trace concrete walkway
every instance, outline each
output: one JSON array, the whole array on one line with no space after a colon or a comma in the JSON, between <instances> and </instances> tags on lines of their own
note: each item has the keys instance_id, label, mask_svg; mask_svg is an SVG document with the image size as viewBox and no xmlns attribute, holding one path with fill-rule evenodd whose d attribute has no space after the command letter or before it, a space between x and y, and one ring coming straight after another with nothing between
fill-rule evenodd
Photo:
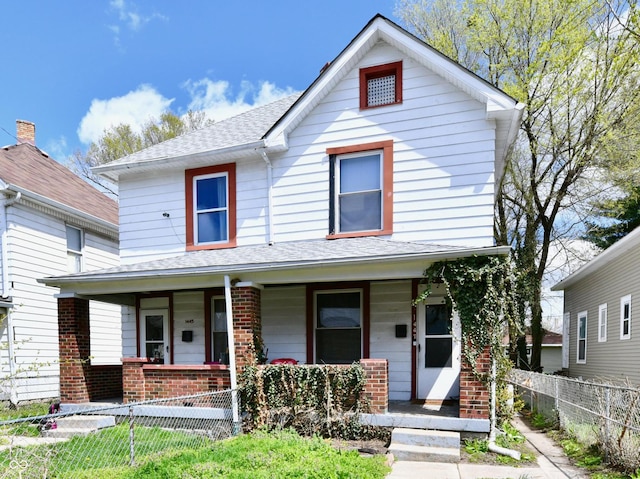
<instances>
[{"instance_id":1,"label":"concrete walkway","mask_svg":"<svg viewBox=\"0 0 640 479\"><path fill-rule=\"evenodd\" d=\"M463 463L455 464L403 461L393 462L392 471L386 479L416 479L427 478L450 479L520 479L585 479L589 476L571 465L561 448L557 445L543 433L532 430L517 417L512 423L525 437L528 444L537 454L537 466L521 467Z\"/></svg>"}]
</instances>

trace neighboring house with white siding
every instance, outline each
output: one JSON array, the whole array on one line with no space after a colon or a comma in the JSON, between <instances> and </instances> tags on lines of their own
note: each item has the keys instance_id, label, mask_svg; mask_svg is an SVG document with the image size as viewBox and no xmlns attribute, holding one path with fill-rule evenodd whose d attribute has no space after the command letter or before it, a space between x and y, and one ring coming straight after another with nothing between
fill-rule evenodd
<instances>
[{"instance_id":1,"label":"neighboring house with white siding","mask_svg":"<svg viewBox=\"0 0 640 479\"><path fill-rule=\"evenodd\" d=\"M618 382L628 380L640 386L640 316L637 302L640 298L640 228L637 228L553 287L564 292L564 328L566 340L563 345L563 365L571 377Z\"/></svg>"},{"instance_id":2,"label":"neighboring house with white siding","mask_svg":"<svg viewBox=\"0 0 640 479\"><path fill-rule=\"evenodd\" d=\"M0 148L0 272L0 355L1 361L0 384L0 400L25 401L59 397L58 311L56 295L58 290L37 282L42 277L100 269L118 265L118 204L95 189L35 146L35 124L18 120L17 125L18 144ZM91 301L92 328L91 337L93 346L89 360L92 365L119 365L121 357L120 306Z\"/></svg>"},{"instance_id":3,"label":"neighboring house with white siding","mask_svg":"<svg viewBox=\"0 0 640 479\"><path fill-rule=\"evenodd\" d=\"M94 169L119 185L121 267L43 280L66 294L113 301L128 308L123 318L125 401L159 396L157 377L182 381L184 392L203 388L195 379L205 375L210 386L228 384L227 305L231 304L237 363L241 366L252 360L253 347L264 344L269 360L289 358L303 364L348 363L362 359L382 361L389 400L427 399L438 402L460 398L461 415L473 416L473 405L465 408L473 393L460 387L461 362L458 318L445 307L443 289L437 285L427 304L414 305L423 272L432 262L475 255L507 254L509 248L493 246L493 212L495 197L507 154L519 127L522 105L385 18L376 15L304 92L257 108ZM93 398L70 387L62 399L75 403ZM70 301L64 308L78 306Z\"/></svg>"}]
</instances>

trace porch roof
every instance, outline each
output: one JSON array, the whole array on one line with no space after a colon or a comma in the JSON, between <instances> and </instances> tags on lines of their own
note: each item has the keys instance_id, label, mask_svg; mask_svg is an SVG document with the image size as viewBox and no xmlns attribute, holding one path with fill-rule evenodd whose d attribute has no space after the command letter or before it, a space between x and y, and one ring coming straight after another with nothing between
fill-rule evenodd
<instances>
[{"instance_id":1,"label":"porch roof","mask_svg":"<svg viewBox=\"0 0 640 479\"><path fill-rule=\"evenodd\" d=\"M177 288L221 286L224 275L242 276L242 280L265 284L274 283L290 283L298 281L336 281L364 279L403 278L419 277L427 265L436 261L479 255L508 254L509 247L465 247L424 243L394 241L376 237L328 239L245 246L227 249L192 251L177 256L70 275L43 278L38 281L48 285L60 287L62 292L97 291L98 285L113 293Z\"/></svg>"}]
</instances>

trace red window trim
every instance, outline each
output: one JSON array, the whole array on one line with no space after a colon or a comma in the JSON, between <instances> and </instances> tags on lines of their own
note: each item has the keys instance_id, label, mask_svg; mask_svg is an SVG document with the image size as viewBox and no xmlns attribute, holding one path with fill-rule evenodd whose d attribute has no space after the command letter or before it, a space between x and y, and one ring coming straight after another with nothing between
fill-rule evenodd
<instances>
[{"instance_id":1,"label":"red window trim","mask_svg":"<svg viewBox=\"0 0 640 479\"><path fill-rule=\"evenodd\" d=\"M381 65L363 68L360 69L360 108L361 110L403 103L402 72L402 61ZM382 77L395 74L395 102L371 106L368 105L368 80Z\"/></svg>"},{"instance_id":2,"label":"red window trim","mask_svg":"<svg viewBox=\"0 0 640 479\"><path fill-rule=\"evenodd\" d=\"M211 299L215 296L224 296L224 289L220 288L214 288L216 289L205 290L205 302L204 306L205 314L205 363L213 362L212 351L212 338L211 315Z\"/></svg>"},{"instance_id":3,"label":"red window trim","mask_svg":"<svg viewBox=\"0 0 640 479\"><path fill-rule=\"evenodd\" d=\"M193 169L185 170L185 189L186 211L186 251L228 248L236 246L236 167L235 163L204 167ZM225 243L221 243L201 245L195 244L194 232L193 207L193 181L194 177L218 173L227 173L228 177L229 199L228 211L229 231L229 240Z\"/></svg>"},{"instance_id":4,"label":"red window trim","mask_svg":"<svg viewBox=\"0 0 640 479\"><path fill-rule=\"evenodd\" d=\"M326 239L348 238L357 237L389 235L393 233L393 140L385 140L383 141L330 148L326 149L326 155L338 155L363 152L375 150L383 150L383 162L382 166L383 170L383 203L382 210L383 220L382 229L377 231L350 232L327 234ZM332 197L330 201L336 201Z\"/></svg>"},{"instance_id":5,"label":"red window trim","mask_svg":"<svg viewBox=\"0 0 640 479\"><path fill-rule=\"evenodd\" d=\"M306 290L306 321L307 325L306 329L307 345L307 364L314 364L315 341L314 330L314 293L318 291L334 290L337 292L348 289L362 289L362 303L363 307L362 316L362 359L368 359L370 356L370 283L366 281L364 282L344 282L334 283L308 284Z\"/></svg>"}]
</instances>

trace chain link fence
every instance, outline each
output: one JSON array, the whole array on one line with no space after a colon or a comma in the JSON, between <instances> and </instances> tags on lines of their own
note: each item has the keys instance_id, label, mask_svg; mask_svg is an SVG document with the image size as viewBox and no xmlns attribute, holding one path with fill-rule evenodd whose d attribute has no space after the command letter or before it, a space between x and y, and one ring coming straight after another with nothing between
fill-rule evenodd
<instances>
[{"instance_id":1,"label":"chain link fence","mask_svg":"<svg viewBox=\"0 0 640 479\"><path fill-rule=\"evenodd\" d=\"M106 475L111 471L145 463L160 455L204 447L215 441L231 437L239 432L240 424L233 414L232 403L237 394L235 390L222 391L143 402L124 404L113 404L97 407L74 405L64 406L62 412L36 417L0 422L0 478L88 478L100 470Z\"/></svg>"},{"instance_id":2,"label":"chain link fence","mask_svg":"<svg viewBox=\"0 0 640 479\"><path fill-rule=\"evenodd\" d=\"M534 412L544 415L549 420L557 422L562 429L573 435L582 443L587 445L596 444L605 454L609 462L628 471L636 471L640 466L640 389L632 387L581 381L577 379L513 369L508 380L517 388L518 393Z\"/></svg>"}]
</instances>

